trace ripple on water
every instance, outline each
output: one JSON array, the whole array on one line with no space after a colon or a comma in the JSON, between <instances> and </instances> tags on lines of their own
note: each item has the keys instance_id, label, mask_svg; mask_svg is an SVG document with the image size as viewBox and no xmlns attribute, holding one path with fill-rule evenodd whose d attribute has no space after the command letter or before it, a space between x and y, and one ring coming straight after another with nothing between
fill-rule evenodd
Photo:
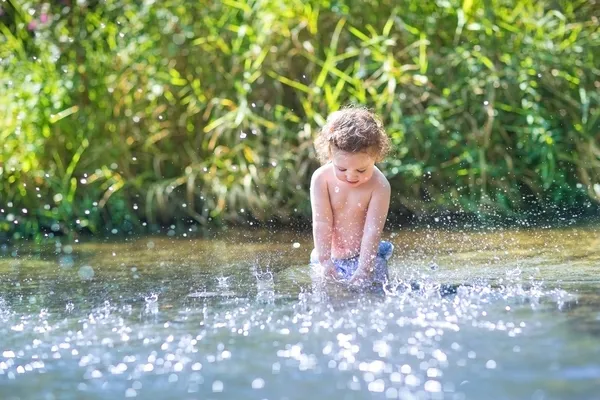
<instances>
[{"instance_id":1,"label":"ripple on water","mask_svg":"<svg viewBox=\"0 0 600 400\"><path fill-rule=\"evenodd\" d=\"M535 340L540 325L553 330L564 317L559 308L576 297L562 289L546 288L537 282L494 284L464 284L442 290L443 285L430 279L416 282L396 281L387 288L387 294L368 294L304 287L296 293L277 293L273 273L256 273L250 289L225 278L217 279L215 290L203 290L173 301L166 293L153 291L142 295L140 301L106 300L90 309L75 296L59 311L43 309L34 314L28 311L39 304L24 304L17 313L0 297L1 334L7 334L7 326L19 335L1 349L0 374L8 378L11 390L26 394L39 393L44 389L28 385L25 377L43 372L48 377L73 383L79 393L109 397L166 398L194 393L204 397L218 393L230 398L270 398L282 393L305 393L306 384L315 383L320 389L315 398L335 398L346 391L395 398L457 399L475 395L485 386L476 383L487 379L499 392L510 393L503 385L514 362L510 354L518 354L532 346L543 349ZM564 379L589 379L590 373L564 367ZM545 376L542 372L532 377L530 387ZM535 367L531 360L522 360L526 369ZM549 354L540 358L545 364L553 359ZM569 340L558 330L556 340ZM66 399L78 397L65 391ZM567 358L562 360L567 365L574 360ZM589 371L598 371L597 363Z\"/></svg>"}]
</instances>

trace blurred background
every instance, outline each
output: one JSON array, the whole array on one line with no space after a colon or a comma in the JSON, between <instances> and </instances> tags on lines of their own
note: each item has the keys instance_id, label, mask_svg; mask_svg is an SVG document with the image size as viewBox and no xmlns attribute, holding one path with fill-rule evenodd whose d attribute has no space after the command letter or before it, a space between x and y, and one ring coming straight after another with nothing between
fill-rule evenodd
<instances>
[{"instance_id":1,"label":"blurred background","mask_svg":"<svg viewBox=\"0 0 600 400\"><path fill-rule=\"evenodd\" d=\"M309 179L318 164L312 142L328 113L350 103L366 105L381 115L394 146L389 158L379 166L392 184L391 222L451 219L461 215L522 223L583 220L597 214L600 197L600 4L595 0L382 0L229 0L215 1L59 0L49 1L1 0L0 9L0 241L65 235L200 231L220 226L266 226L306 227L310 220Z\"/></svg>"}]
</instances>

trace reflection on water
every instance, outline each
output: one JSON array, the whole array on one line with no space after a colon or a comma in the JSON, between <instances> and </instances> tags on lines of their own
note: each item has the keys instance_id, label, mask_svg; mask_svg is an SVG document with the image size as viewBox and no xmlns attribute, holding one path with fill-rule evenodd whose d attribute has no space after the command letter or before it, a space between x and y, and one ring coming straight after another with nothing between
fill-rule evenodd
<instances>
[{"instance_id":1,"label":"reflection on water","mask_svg":"<svg viewBox=\"0 0 600 400\"><path fill-rule=\"evenodd\" d=\"M235 232L216 240L182 240L150 238L114 243L85 243L72 246L54 245L51 250L8 249L0 262L0 399L105 399L128 398L175 399L353 399L357 398L447 399L596 399L600 382L600 237L595 228L564 230L460 232L425 231L397 232L390 236L398 251L391 262L391 280L382 293L359 293L340 286L325 285L312 277L308 265L311 238L303 235Z\"/></svg>"}]
</instances>

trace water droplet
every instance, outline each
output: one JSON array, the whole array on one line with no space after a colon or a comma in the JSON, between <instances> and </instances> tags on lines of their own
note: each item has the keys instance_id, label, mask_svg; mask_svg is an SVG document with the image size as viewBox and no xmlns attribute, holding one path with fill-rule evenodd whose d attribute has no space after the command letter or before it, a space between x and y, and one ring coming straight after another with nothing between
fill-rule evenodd
<instances>
[{"instance_id":1,"label":"water droplet","mask_svg":"<svg viewBox=\"0 0 600 400\"><path fill-rule=\"evenodd\" d=\"M252 388L255 389L261 389L264 387L265 383L265 382L262 378L258 378L252 381Z\"/></svg>"},{"instance_id":2,"label":"water droplet","mask_svg":"<svg viewBox=\"0 0 600 400\"><path fill-rule=\"evenodd\" d=\"M338 193L340 191L339 187L336 186L335 188L335 192Z\"/></svg>"},{"instance_id":3,"label":"water droplet","mask_svg":"<svg viewBox=\"0 0 600 400\"><path fill-rule=\"evenodd\" d=\"M217 286L220 288L228 288L229 286L228 282L227 282L229 278L228 276L222 276L220 277L216 277L217 282Z\"/></svg>"},{"instance_id":4,"label":"water droplet","mask_svg":"<svg viewBox=\"0 0 600 400\"><path fill-rule=\"evenodd\" d=\"M61 256L59 260L59 266L62 268L70 268L74 265L74 261L72 256L68 255L66 256Z\"/></svg>"},{"instance_id":5,"label":"water droplet","mask_svg":"<svg viewBox=\"0 0 600 400\"><path fill-rule=\"evenodd\" d=\"M93 279L94 275L94 270L91 266L87 265L81 267L78 272L79 277L83 280L89 280Z\"/></svg>"},{"instance_id":6,"label":"water droplet","mask_svg":"<svg viewBox=\"0 0 600 400\"><path fill-rule=\"evenodd\" d=\"M213 382L212 387L212 391L215 392L222 392L224 387L223 382L217 380Z\"/></svg>"},{"instance_id":7,"label":"water droplet","mask_svg":"<svg viewBox=\"0 0 600 400\"><path fill-rule=\"evenodd\" d=\"M442 388L440 382L432 380L428 380L430 381L425 382L424 387L425 391L434 393L441 392Z\"/></svg>"}]
</instances>

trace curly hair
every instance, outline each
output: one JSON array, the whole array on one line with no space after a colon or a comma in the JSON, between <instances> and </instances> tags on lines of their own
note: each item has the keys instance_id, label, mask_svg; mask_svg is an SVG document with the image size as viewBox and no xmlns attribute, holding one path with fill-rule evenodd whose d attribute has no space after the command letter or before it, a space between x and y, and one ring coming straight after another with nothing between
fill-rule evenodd
<instances>
[{"instance_id":1,"label":"curly hair","mask_svg":"<svg viewBox=\"0 0 600 400\"><path fill-rule=\"evenodd\" d=\"M350 153L366 152L373 156L376 161L382 161L390 149L390 141L379 118L373 113L366 108L355 106L348 106L329 115L326 123L315 140L315 146L319 160L323 163L329 162L331 155L332 146L342 151Z\"/></svg>"}]
</instances>

